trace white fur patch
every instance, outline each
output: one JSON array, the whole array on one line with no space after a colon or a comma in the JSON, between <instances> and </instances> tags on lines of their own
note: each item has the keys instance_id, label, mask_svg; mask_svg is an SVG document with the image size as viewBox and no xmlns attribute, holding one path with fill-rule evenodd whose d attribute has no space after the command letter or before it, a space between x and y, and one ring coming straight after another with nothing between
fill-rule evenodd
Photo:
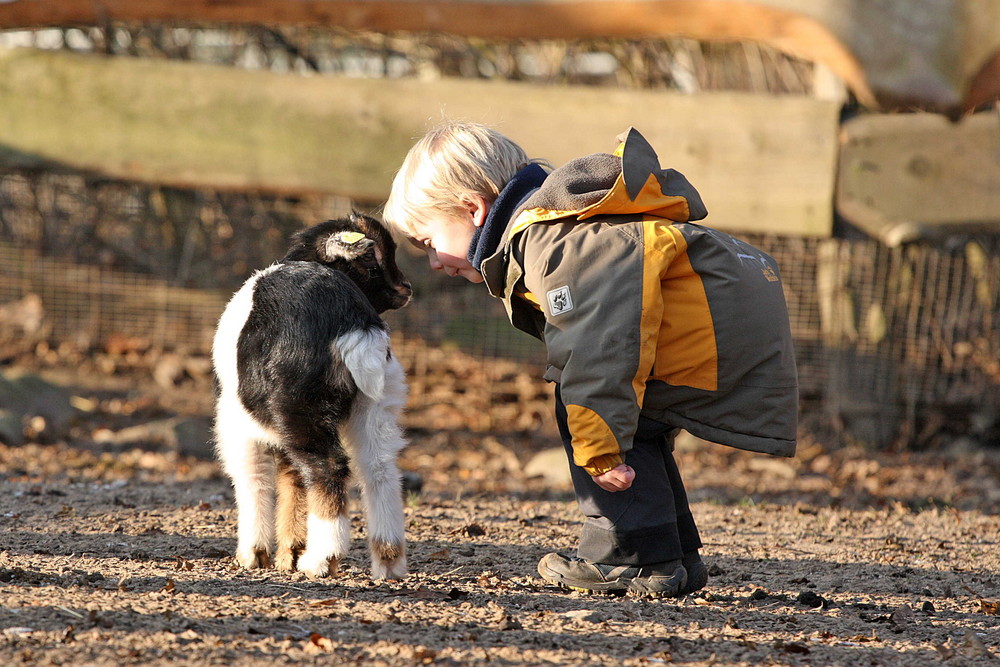
<instances>
[{"instance_id":1,"label":"white fur patch","mask_svg":"<svg viewBox=\"0 0 1000 667\"><path fill-rule=\"evenodd\" d=\"M236 392L238 383L237 356L237 343L241 332L252 309L253 299L256 283L260 278L281 268L281 264L275 264L253 274L232 297L219 320L213 342L213 365L223 393Z\"/></svg>"},{"instance_id":2,"label":"white fur patch","mask_svg":"<svg viewBox=\"0 0 1000 667\"><path fill-rule=\"evenodd\" d=\"M297 562L297 569L311 576L322 577L329 573L329 564L332 559L340 559L346 554L350 545L350 522L347 516L341 515L331 520L323 519L311 512L307 519L307 548L301 553Z\"/></svg>"},{"instance_id":3,"label":"white fur patch","mask_svg":"<svg viewBox=\"0 0 1000 667\"><path fill-rule=\"evenodd\" d=\"M388 333L382 330L372 329L368 330L354 330L334 340L333 347L340 355L361 392L376 401L382 398L385 386L385 380L389 343Z\"/></svg>"},{"instance_id":4,"label":"white fur patch","mask_svg":"<svg viewBox=\"0 0 1000 667\"><path fill-rule=\"evenodd\" d=\"M358 396L344 431L345 439L351 451L353 465L365 501L369 540L403 546L405 542L405 516L402 501L400 474L397 465L397 454L406 444L398 419L407 397L407 388L402 367L393 355L386 363L384 373L384 391L380 399L374 400L366 396ZM372 552L372 572L374 578L397 578L405 575L407 568L405 553L394 562L383 562Z\"/></svg>"}]
</instances>

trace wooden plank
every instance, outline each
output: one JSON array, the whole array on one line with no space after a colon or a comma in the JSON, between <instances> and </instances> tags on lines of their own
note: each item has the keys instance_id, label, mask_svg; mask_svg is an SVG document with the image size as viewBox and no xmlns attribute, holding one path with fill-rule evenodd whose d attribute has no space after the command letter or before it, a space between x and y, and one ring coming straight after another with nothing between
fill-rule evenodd
<instances>
[{"instance_id":1,"label":"wooden plank","mask_svg":"<svg viewBox=\"0 0 1000 667\"><path fill-rule=\"evenodd\" d=\"M14 0L0 3L0 28L103 24L112 20L148 22L197 22L324 25L375 31L443 31L459 35L511 39L617 37L625 38L683 36L705 40L739 40L763 42L794 55L824 64L849 85L862 103L885 108L919 107L955 116L1000 96L1000 4L994 0L697 0L231 0L97 0Z\"/></svg>"},{"instance_id":2,"label":"wooden plank","mask_svg":"<svg viewBox=\"0 0 1000 667\"><path fill-rule=\"evenodd\" d=\"M700 95L461 80L367 80L338 77L304 77L177 62L91 56L21 49L0 52L0 147L0 165L17 166L45 161L116 177L175 185L299 192L329 192L365 201L384 201L392 176L413 141L444 116L493 124L523 145L531 154L559 164L583 154L614 149L614 138L632 124L641 130L660 152L661 162L685 173L700 188L711 213L710 223L721 228L825 236L831 229L838 107L835 103L805 98L726 93Z\"/></svg>"},{"instance_id":3,"label":"wooden plank","mask_svg":"<svg viewBox=\"0 0 1000 667\"><path fill-rule=\"evenodd\" d=\"M973 115L954 125L933 114L877 115L859 117L845 124L843 131L843 147L836 199L838 211L850 222L891 246L923 238L943 237L952 233L975 231L1000 232L1000 118L994 111Z\"/></svg>"}]
</instances>

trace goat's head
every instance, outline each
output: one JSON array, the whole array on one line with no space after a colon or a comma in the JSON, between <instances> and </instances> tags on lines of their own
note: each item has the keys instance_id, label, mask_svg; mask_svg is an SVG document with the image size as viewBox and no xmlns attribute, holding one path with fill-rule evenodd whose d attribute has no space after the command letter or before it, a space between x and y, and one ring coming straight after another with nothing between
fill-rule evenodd
<instances>
[{"instance_id":1,"label":"goat's head","mask_svg":"<svg viewBox=\"0 0 1000 667\"><path fill-rule=\"evenodd\" d=\"M353 280L367 297L377 312L401 308L407 304L412 294L411 285L399 269L395 260L396 245L390 234L377 220L355 212L347 217L323 222L296 233L284 261L311 261L321 263L343 272Z\"/></svg>"}]
</instances>

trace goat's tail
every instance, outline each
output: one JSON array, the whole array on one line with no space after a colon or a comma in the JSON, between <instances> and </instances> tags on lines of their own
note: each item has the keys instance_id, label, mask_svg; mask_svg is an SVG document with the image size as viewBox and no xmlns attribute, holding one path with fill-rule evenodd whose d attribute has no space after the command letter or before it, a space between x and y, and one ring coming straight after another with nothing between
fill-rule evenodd
<instances>
[{"instance_id":1,"label":"goat's tail","mask_svg":"<svg viewBox=\"0 0 1000 667\"><path fill-rule=\"evenodd\" d=\"M361 392L377 402L382 399L385 389L386 368L389 358L389 336L387 331L380 329L363 329L352 331L338 338L334 343L335 352L339 353Z\"/></svg>"}]
</instances>

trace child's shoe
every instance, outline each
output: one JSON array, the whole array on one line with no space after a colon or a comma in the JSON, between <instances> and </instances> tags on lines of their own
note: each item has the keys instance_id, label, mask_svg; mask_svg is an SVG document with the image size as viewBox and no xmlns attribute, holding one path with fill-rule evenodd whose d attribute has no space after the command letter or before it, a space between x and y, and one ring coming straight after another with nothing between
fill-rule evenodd
<instances>
[{"instance_id":1,"label":"child's shoe","mask_svg":"<svg viewBox=\"0 0 1000 667\"><path fill-rule=\"evenodd\" d=\"M541 559L538 565L538 571L542 578L555 585L583 592L595 592L621 595L629 591L650 597L679 596L686 583L687 575L680 560L644 566L613 565L594 563L575 557L569 557L556 553L549 553Z\"/></svg>"},{"instance_id":2,"label":"child's shoe","mask_svg":"<svg viewBox=\"0 0 1000 667\"><path fill-rule=\"evenodd\" d=\"M548 553L540 560L537 567L539 575L548 582L566 588L583 592L597 592L623 595L627 590L632 577L639 571L636 566L619 566L594 563L575 557L568 557L558 553Z\"/></svg>"}]
</instances>

